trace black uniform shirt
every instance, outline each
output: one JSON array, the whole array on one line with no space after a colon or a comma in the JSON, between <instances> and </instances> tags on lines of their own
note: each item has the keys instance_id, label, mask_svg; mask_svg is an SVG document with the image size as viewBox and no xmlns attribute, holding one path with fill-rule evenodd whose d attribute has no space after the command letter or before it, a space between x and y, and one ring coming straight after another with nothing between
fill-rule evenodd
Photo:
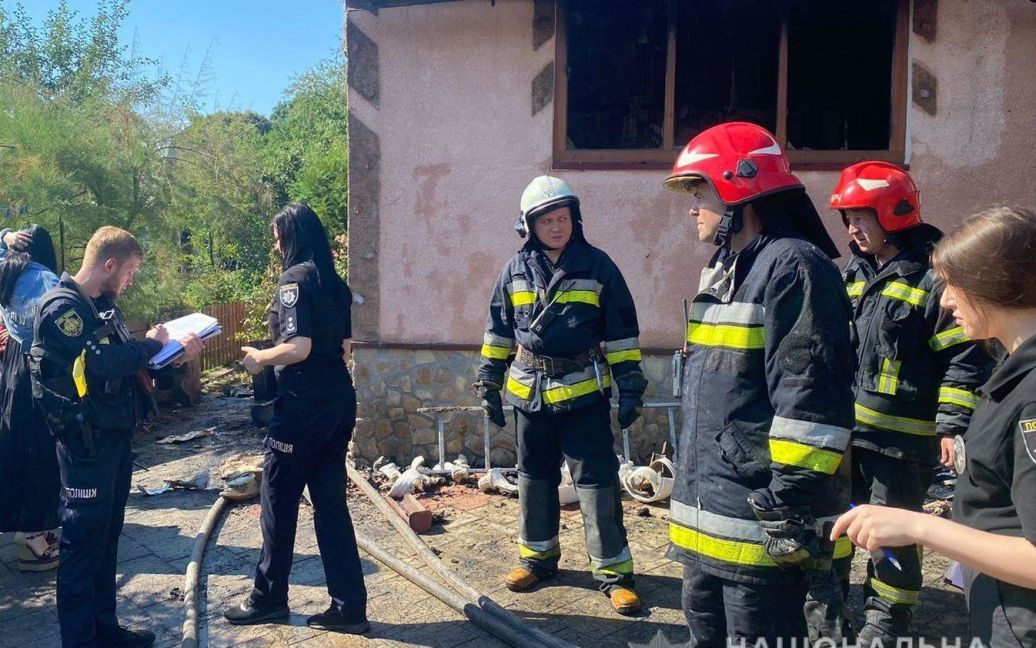
<instances>
[{"instance_id":1,"label":"black uniform shirt","mask_svg":"<svg viewBox=\"0 0 1036 648\"><path fill-rule=\"evenodd\" d=\"M164 346L156 340L148 339L137 341L131 339L120 311L113 301L103 296L91 300L66 272L56 287L43 296L36 324L35 343L47 350L42 366L43 379L51 379L58 371L70 371L75 358L85 351L84 359L88 389L86 409L89 420L95 427L112 430L131 430L139 421L141 412L134 375L145 369L149 359ZM104 316L111 322L114 333L97 340L94 333L104 325ZM63 289L65 294L55 299L47 299L51 294ZM66 397L75 398L75 394L67 392Z\"/></svg>"},{"instance_id":2,"label":"black uniform shirt","mask_svg":"<svg viewBox=\"0 0 1036 648\"><path fill-rule=\"evenodd\" d=\"M319 274L313 263L308 261L291 266L283 272L279 280L277 292L269 313L269 321L274 343L279 344L298 336L311 338L312 346L309 356L301 362L281 368L278 375L278 394L289 392L310 398L332 395L348 375L344 365L342 345L343 340L351 337L351 294L337 290L337 286L326 287L321 285Z\"/></svg>"},{"instance_id":3,"label":"black uniform shirt","mask_svg":"<svg viewBox=\"0 0 1036 648\"><path fill-rule=\"evenodd\" d=\"M966 435L966 468L957 481L953 515L954 519L972 528L1008 536L1021 536L1036 544L1036 370L1036 336L1028 339L995 370L992 377L981 389L983 397Z\"/></svg>"}]
</instances>

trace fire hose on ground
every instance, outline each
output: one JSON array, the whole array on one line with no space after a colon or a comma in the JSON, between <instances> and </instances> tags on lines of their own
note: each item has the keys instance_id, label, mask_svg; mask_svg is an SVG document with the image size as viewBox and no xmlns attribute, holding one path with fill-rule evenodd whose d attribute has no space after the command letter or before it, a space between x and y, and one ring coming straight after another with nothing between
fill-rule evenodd
<instances>
[{"instance_id":1,"label":"fire hose on ground","mask_svg":"<svg viewBox=\"0 0 1036 648\"><path fill-rule=\"evenodd\" d=\"M371 484L358 471L347 465L349 477L375 505L419 556L452 587L453 591L429 578L412 566L397 558L360 533L356 533L357 545L370 555L506 643L517 648L531 645L546 648L577 648L572 644L531 626L527 622L480 593L455 575L395 513ZM220 496L213 504L198 530L190 561L186 569L183 586L185 611L182 648L198 648L198 583L204 552L214 528L225 508L227 500Z\"/></svg>"}]
</instances>

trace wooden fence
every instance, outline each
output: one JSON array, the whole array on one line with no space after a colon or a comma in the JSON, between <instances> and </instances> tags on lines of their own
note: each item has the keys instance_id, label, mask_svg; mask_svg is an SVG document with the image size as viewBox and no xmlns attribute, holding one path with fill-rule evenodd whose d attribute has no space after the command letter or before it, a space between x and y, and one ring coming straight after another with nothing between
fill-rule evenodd
<instances>
[{"instance_id":1,"label":"wooden fence","mask_svg":"<svg viewBox=\"0 0 1036 648\"><path fill-rule=\"evenodd\" d=\"M217 319L222 327L222 333L218 336L209 340L204 351L201 356L201 367L202 371L227 365L241 358L242 354L239 348L247 343L239 338L239 334L243 329L246 316L246 308L244 302L234 302L227 304L217 304L204 309L205 313Z\"/></svg>"}]
</instances>

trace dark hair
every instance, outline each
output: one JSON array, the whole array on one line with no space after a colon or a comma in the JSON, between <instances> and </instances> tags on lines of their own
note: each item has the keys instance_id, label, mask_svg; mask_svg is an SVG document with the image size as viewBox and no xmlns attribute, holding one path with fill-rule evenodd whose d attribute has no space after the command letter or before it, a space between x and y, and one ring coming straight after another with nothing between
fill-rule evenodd
<instances>
[{"instance_id":1,"label":"dark hair","mask_svg":"<svg viewBox=\"0 0 1036 648\"><path fill-rule=\"evenodd\" d=\"M273 217L272 226L276 227L283 256L283 266L285 270L300 263L312 262L317 269L321 284L326 287L340 286L348 296L350 304L352 297L348 287L335 270L327 233L319 218L308 205L301 203L291 203Z\"/></svg>"},{"instance_id":2,"label":"dark hair","mask_svg":"<svg viewBox=\"0 0 1036 648\"><path fill-rule=\"evenodd\" d=\"M51 236L45 228L36 224L32 224L25 230L31 237L30 243L23 245L17 245L10 250L6 259L0 263L0 306L8 308L12 299L17 281L30 262L35 262L44 266L52 272L56 272L56 256Z\"/></svg>"},{"instance_id":3,"label":"dark hair","mask_svg":"<svg viewBox=\"0 0 1036 648\"><path fill-rule=\"evenodd\" d=\"M1004 206L998 206L985 209L967 218L961 226L943 238L934 250L932 258L933 266L940 278L975 301L1001 308L1036 308L1036 213L1029 210Z\"/></svg>"}]
</instances>

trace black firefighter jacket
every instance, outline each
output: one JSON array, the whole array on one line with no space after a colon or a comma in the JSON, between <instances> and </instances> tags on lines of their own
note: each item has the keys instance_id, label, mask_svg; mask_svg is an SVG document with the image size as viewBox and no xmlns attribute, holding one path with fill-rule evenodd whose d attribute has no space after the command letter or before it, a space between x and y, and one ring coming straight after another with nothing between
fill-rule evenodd
<instances>
[{"instance_id":1,"label":"black firefighter jacket","mask_svg":"<svg viewBox=\"0 0 1036 648\"><path fill-rule=\"evenodd\" d=\"M964 434L978 401L976 391L989 377L994 361L981 346L969 340L962 329L939 304L942 290L929 266L927 250L909 247L879 270L872 256L862 254L854 243L851 247L854 255L844 272L846 288L853 305L859 363L855 385L856 425L853 436L853 445L895 457L930 464L937 460L937 436Z\"/></svg>"},{"instance_id":2,"label":"black firefighter jacket","mask_svg":"<svg viewBox=\"0 0 1036 648\"><path fill-rule=\"evenodd\" d=\"M478 375L479 380L501 386L505 401L526 412L561 412L580 408L610 396L613 383L620 389L642 393L646 385L640 366L639 330L635 305L622 274L608 255L576 236L554 267L543 252L529 243L506 264L492 292ZM551 376L515 359L508 370L508 361L519 345L537 355L555 358L575 358L589 351L600 356L596 372L593 363L586 362L581 369Z\"/></svg>"},{"instance_id":3,"label":"black firefighter jacket","mask_svg":"<svg viewBox=\"0 0 1036 648\"><path fill-rule=\"evenodd\" d=\"M820 249L805 240L764 232L739 253L721 259L722 251L703 272L698 295L693 299L687 331L688 348L682 380L682 428L677 476L672 498L669 557L719 576L743 582L766 582L783 574L763 548L764 533L746 499L754 490L769 489L779 505L808 506L821 522L846 510L848 473L842 463L853 423L850 309L838 269Z\"/></svg>"}]
</instances>

